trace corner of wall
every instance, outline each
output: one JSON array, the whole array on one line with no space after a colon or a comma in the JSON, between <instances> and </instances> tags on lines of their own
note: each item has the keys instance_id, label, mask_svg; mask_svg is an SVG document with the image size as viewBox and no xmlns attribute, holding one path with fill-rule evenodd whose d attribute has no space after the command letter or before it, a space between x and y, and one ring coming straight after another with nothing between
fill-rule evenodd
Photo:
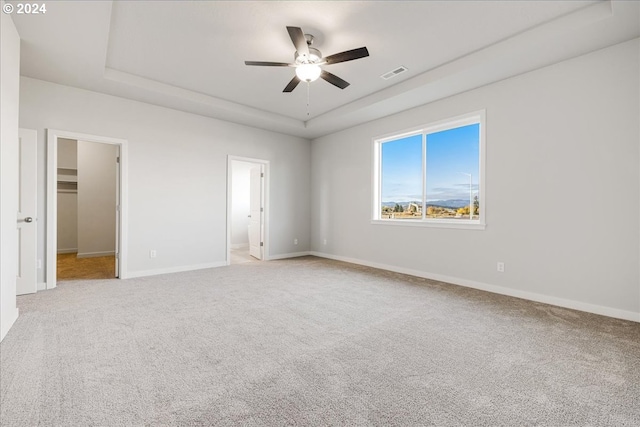
<instances>
[{"instance_id":1,"label":"corner of wall","mask_svg":"<svg viewBox=\"0 0 640 427\"><path fill-rule=\"evenodd\" d=\"M17 237L16 218L16 213L18 209L18 190L15 184L18 180L19 146L18 132L19 122L19 78L20 56L20 38L10 15L2 14L1 18L0 53L0 159L2 174L0 180L0 237L0 340L4 338L17 319L19 313L16 304Z\"/></svg>"}]
</instances>

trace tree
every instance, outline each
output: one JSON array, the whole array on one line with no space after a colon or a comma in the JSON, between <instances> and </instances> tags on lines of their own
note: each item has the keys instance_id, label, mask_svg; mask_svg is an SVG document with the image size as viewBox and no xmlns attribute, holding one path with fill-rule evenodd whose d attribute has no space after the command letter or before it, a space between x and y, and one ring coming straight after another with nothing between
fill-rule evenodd
<instances>
[{"instance_id":1,"label":"tree","mask_svg":"<svg viewBox=\"0 0 640 427\"><path fill-rule=\"evenodd\" d=\"M396 203L393 211L396 212L404 212L404 208L400 205Z\"/></svg>"},{"instance_id":2,"label":"tree","mask_svg":"<svg viewBox=\"0 0 640 427\"><path fill-rule=\"evenodd\" d=\"M476 195L473 200L474 211L474 215L479 215L479 199L477 195Z\"/></svg>"},{"instance_id":3,"label":"tree","mask_svg":"<svg viewBox=\"0 0 640 427\"><path fill-rule=\"evenodd\" d=\"M464 206L466 207L461 207L457 209L457 214L464 215L468 215L469 213L469 206Z\"/></svg>"}]
</instances>

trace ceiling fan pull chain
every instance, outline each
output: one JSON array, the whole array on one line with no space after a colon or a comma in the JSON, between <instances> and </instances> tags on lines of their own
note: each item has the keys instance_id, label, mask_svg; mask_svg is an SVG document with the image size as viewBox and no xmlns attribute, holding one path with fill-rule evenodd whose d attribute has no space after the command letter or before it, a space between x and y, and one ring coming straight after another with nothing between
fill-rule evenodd
<instances>
[{"instance_id":1,"label":"ceiling fan pull chain","mask_svg":"<svg viewBox=\"0 0 640 427\"><path fill-rule=\"evenodd\" d=\"M307 82L307 116L310 116L310 82Z\"/></svg>"}]
</instances>

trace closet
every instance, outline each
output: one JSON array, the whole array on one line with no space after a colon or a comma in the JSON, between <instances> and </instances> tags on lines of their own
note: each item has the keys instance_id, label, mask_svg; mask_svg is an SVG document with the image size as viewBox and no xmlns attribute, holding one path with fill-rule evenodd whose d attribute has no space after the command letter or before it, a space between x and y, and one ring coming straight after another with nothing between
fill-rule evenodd
<instances>
[{"instance_id":1,"label":"closet","mask_svg":"<svg viewBox=\"0 0 640 427\"><path fill-rule=\"evenodd\" d=\"M58 220L57 229L57 249L58 253L78 253L78 176L77 153L77 141L68 139L58 138L57 193L57 216Z\"/></svg>"},{"instance_id":2,"label":"closet","mask_svg":"<svg viewBox=\"0 0 640 427\"><path fill-rule=\"evenodd\" d=\"M57 185L57 219L57 254L76 253L78 257L114 256L116 241L116 195L118 146L114 145L58 138Z\"/></svg>"},{"instance_id":3,"label":"closet","mask_svg":"<svg viewBox=\"0 0 640 427\"><path fill-rule=\"evenodd\" d=\"M118 276L115 254L117 230L116 219L118 154L120 149L117 145L61 138L57 138L57 162L56 166L57 182L57 247L56 272L58 280L77 280L110 279Z\"/></svg>"}]
</instances>

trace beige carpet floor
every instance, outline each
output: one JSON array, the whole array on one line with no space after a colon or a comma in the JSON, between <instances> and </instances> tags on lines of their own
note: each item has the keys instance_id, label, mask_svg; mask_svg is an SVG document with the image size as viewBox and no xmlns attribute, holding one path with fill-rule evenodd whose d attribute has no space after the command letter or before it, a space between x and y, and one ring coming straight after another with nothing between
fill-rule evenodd
<instances>
[{"instance_id":1,"label":"beige carpet floor","mask_svg":"<svg viewBox=\"0 0 640 427\"><path fill-rule=\"evenodd\" d=\"M19 297L20 317L0 346L0 421L3 426L581 426L640 426L640 325L364 267L310 257L299 259L239 264L220 268L136 279L63 282L57 289Z\"/></svg>"}]
</instances>

